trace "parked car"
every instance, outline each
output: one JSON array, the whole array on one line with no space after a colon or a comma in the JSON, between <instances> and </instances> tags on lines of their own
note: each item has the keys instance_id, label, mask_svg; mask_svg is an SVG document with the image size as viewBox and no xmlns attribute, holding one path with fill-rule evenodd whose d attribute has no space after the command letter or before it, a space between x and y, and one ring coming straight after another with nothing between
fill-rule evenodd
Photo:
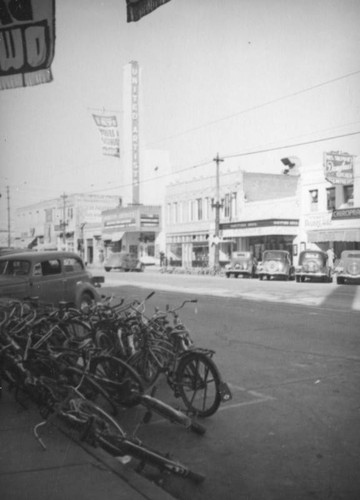
<instances>
[{"instance_id":1,"label":"parked car","mask_svg":"<svg viewBox=\"0 0 360 500\"><path fill-rule=\"evenodd\" d=\"M305 250L300 253L299 258L299 263L295 270L295 277L297 282L303 282L306 280L312 281L319 280L327 282L332 282L332 270L328 263L328 254L322 251L309 250Z\"/></svg>"},{"instance_id":2,"label":"parked car","mask_svg":"<svg viewBox=\"0 0 360 500\"><path fill-rule=\"evenodd\" d=\"M18 253L11 253L0 257L0 297L23 299L29 297L37 297L42 302L56 304L60 301L72 302L77 308L82 308L91 303L100 299L97 288L105 281L102 276L94 277L87 270L81 258L76 253L60 251L49 251L45 252L30 251Z\"/></svg>"},{"instance_id":3,"label":"parked car","mask_svg":"<svg viewBox=\"0 0 360 500\"><path fill-rule=\"evenodd\" d=\"M119 252L117 253L113 253L105 260L104 264L104 268L106 272L113 270L134 271L141 272L145 270L145 266L137 257L134 253Z\"/></svg>"},{"instance_id":4,"label":"parked car","mask_svg":"<svg viewBox=\"0 0 360 500\"><path fill-rule=\"evenodd\" d=\"M235 251L237 252L232 252L231 256L230 263L226 265L225 270L225 274L228 279L233 275L236 279L240 276L244 277L253 278L256 272L257 263L256 259L251 252L245 252Z\"/></svg>"},{"instance_id":5,"label":"parked car","mask_svg":"<svg viewBox=\"0 0 360 500\"><path fill-rule=\"evenodd\" d=\"M337 283L340 284L349 283L353 282L360 281L360 250L348 250L342 252L339 263L334 270L337 274Z\"/></svg>"},{"instance_id":6,"label":"parked car","mask_svg":"<svg viewBox=\"0 0 360 500\"><path fill-rule=\"evenodd\" d=\"M284 250L266 250L263 254L262 262L258 266L257 273L260 280L267 279L276 278L280 278L285 280L289 280L294 279L295 275L295 269L291 262L291 257L289 252Z\"/></svg>"}]
</instances>

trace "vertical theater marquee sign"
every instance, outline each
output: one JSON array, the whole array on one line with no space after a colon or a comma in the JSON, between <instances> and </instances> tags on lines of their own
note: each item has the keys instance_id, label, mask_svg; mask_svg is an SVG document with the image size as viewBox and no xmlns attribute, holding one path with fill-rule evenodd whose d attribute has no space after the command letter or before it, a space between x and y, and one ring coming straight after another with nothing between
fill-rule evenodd
<instances>
[{"instance_id":1,"label":"vertical theater marquee sign","mask_svg":"<svg viewBox=\"0 0 360 500\"><path fill-rule=\"evenodd\" d=\"M132 200L134 204L138 204L140 199L139 188L139 161L140 163L139 154L139 67L138 62L132 60L131 65L131 132L132 154Z\"/></svg>"}]
</instances>

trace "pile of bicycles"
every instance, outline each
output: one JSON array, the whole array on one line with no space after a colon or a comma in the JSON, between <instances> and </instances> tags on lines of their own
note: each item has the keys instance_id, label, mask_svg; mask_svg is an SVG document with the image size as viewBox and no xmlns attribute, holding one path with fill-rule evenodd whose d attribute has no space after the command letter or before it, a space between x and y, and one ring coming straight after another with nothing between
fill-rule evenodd
<instances>
[{"instance_id":1,"label":"pile of bicycles","mask_svg":"<svg viewBox=\"0 0 360 500\"><path fill-rule=\"evenodd\" d=\"M231 400L231 391L222 379L213 359L214 351L195 346L188 331L179 318L178 312L188 301L184 301L180 307L161 311L157 308L151 316L146 315L145 303L155 292L151 292L144 301L134 300L126 304L123 299L106 298L84 310L77 310L68 303L61 303L56 307L41 303L35 298L22 301L4 300L0 302L0 378L14 393L16 400L25 406L28 399L36 403L43 419L33 430L41 445L46 448L39 429L49 422L64 424L83 441L94 446L100 446L115 457L122 457L123 462L135 460L137 471L142 472L147 465L198 482L203 480L204 476L165 454L146 445L134 433L128 434L123 428L121 419L127 409L137 406L145 410L143 422L148 422L155 413L200 435L206 432L198 418L214 415L221 402ZM156 383L159 377L164 378L176 397L181 399L185 409L178 409L155 397Z\"/></svg>"}]
</instances>

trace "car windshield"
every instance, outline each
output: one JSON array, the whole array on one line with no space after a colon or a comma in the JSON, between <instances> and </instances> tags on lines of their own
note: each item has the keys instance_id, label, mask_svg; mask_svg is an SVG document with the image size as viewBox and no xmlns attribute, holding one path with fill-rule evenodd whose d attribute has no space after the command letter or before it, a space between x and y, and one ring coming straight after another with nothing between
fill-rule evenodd
<instances>
[{"instance_id":1,"label":"car windshield","mask_svg":"<svg viewBox=\"0 0 360 500\"><path fill-rule=\"evenodd\" d=\"M9 259L0 261L0 275L11 275L13 276L18 275L28 275L30 271L31 266L29 261L25 260L17 259Z\"/></svg>"}]
</instances>

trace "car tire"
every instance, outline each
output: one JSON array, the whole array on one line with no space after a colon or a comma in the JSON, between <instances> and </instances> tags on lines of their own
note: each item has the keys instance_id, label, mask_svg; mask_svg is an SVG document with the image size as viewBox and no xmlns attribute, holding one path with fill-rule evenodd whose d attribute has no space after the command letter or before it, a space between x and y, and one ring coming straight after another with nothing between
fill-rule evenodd
<instances>
[{"instance_id":1,"label":"car tire","mask_svg":"<svg viewBox=\"0 0 360 500\"><path fill-rule=\"evenodd\" d=\"M78 308L81 310L86 310L87 307L93 304L94 300L94 297L88 292L84 292L80 297L78 305Z\"/></svg>"},{"instance_id":2,"label":"car tire","mask_svg":"<svg viewBox=\"0 0 360 500\"><path fill-rule=\"evenodd\" d=\"M225 274L226 278L230 278L230 273L227 273Z\"/></svg>"},{"instance_id":3,"label":"car tire","mask_svg":"<svg viewBox=\"0 0 360 500\"><path fill-rule=\"evenodd\" d=\"M105 267L105 270L106 272L110 272L111 268L109 267Z\"/></svg>"}]
</instances>

